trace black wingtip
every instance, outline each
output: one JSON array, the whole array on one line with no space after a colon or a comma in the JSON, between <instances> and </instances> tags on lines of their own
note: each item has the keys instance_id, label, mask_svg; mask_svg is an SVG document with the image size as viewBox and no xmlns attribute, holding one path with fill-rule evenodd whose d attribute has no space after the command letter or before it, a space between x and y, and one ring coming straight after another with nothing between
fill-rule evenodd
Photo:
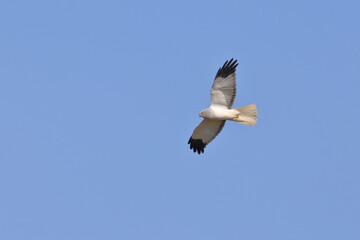
<instances>
[{"instance_id":1,"label":"black wingtip","mask_svg":"<svg viewBox=\"0 0 360 240\"><path fill-rule=\"evenodd\" d=\"M229 76L231 74L235 73L236 69L236 68L238 65L237 60L233 61L235 60L232 58L231 59L226 61L222 67L220 68L219 69L217 73L215 78L220 77L225 78Z\"/></svg>"},{"instance_id":2,"label":"black wingtip","mask_svg":"<svg viewBox=\"0 0 360 240\"><path fill-rule=\"evenodd\" d=\"M197 152L199 154L204 153L204 149L206 146L201 139L193 139L191 136L188 142L189 145L190 143L190 149L192 149L194 153Z\"/></svg>"}]
</instances>

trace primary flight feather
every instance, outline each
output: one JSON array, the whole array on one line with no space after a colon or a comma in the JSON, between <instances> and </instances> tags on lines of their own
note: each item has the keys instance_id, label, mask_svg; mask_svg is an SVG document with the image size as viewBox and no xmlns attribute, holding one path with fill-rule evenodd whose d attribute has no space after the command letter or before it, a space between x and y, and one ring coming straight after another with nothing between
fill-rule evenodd
<instances>
[{"instance_id":1,"label":"primary flight feather","mask_svg":"<svg viewBox=\"0 0 360 240\"><path fill-rule=\"evenodd\" d=\"M190 149L199 154L204 152L205 147L220 133L225 124L226 120L232 120L246 125L253 126L257 123L257 109L255 104L251 104L243 107L233 109L231 108L234 102L236 94L236 68L238 65L237 61L232 59L225 62L223 66L218 71L211 89L211 103L210 107L200 112L200 117L205 118L195 129L188 142L190 145Z\"/></svg>"}]
</instances>

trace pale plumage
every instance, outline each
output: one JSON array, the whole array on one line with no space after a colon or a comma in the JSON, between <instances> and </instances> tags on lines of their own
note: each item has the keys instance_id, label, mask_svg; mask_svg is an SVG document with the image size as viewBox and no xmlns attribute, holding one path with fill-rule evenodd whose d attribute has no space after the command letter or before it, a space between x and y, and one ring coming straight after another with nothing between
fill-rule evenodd
<instances>
[{"instance_id":1,"label":"pale plumage","mask_svg":"<svg viewBox=\"0 0 360 240\"><path fill-rule=\"evenodd\" d=\"M200 117L205 118L195 129L188 142L190 145L190 149L199 154L204 153L204 149L221 131L225 124L226 120L230 120L242 123L247 125L254 126L257 120L257 112L256 105L254 104L234 109L231 109L235 99L236 93L236 74L237 60L230 59L230 61L226 61L222 67L218 71L211 89L211 106L200 113Z\"/></svg>"}]
</instances>

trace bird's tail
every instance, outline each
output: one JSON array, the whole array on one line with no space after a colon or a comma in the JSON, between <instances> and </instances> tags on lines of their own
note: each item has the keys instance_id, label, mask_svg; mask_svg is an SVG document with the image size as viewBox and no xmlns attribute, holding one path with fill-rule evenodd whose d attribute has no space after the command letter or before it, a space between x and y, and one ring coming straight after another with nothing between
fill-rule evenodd
<instances>
[{"instance_id":1,"label":"bird's tail","mask_svg":"<svg viewBox=\"0 0 360 240\"><path fill-rule=\"evenodd\" d=\"M255 104L252 104L245 106L234 109L240 113L236 118L232 119L232 120L246 125L253 126L257 123L258 114L257 112L257 108Z\"/></svg>"}]
</instances>

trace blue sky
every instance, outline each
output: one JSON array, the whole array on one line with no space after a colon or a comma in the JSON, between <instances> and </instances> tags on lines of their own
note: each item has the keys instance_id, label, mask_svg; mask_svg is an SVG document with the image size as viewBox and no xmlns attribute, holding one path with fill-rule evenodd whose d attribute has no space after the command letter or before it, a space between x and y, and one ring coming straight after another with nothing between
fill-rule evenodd
<instances>
[{"instance_id":1,"label":"blue sky","mask_svg":"<svg viewBox=\"0 0 360 240\"><path fill-rule=\"evenodd\" d=\"M245 239L249 240L314 239L360 239L360 152L359 148L360 58L360 1L53 1L5 1L0 2L0 240L143 239L190 240ZM240 64L237 71L238 89L234 107L256 103L259 110L259 123L253 128L229 121L222 132L206 149L205 154L199 156L190 151L187 141L200 119L197 113L209 105L209 90L217 70L228 58L237 58Z\"/></svg>"}]
</instances>

